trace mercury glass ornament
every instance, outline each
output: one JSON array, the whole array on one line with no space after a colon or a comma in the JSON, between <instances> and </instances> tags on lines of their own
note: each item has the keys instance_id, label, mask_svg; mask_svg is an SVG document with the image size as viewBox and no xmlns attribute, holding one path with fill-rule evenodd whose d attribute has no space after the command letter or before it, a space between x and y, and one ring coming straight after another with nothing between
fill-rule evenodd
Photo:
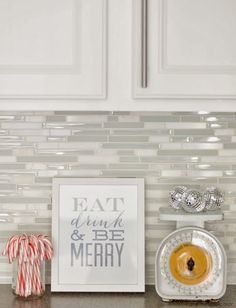
<instances>
[{"instance_id":1,"label":"mercury glass ornament","mask_svg":"<svg viewBox=\"0 0 236 308\"><path fill-rule=\"evenodd\" d=\"M207 188L203 195L203 199L205 204L205 208L208 210L216 210L220 208L224 201L224 197L222 192L218 189L214 187L211 187Z\"/></svg>"},{"instance_id":2,"label":"mercury glass ornament","mask_svg":"<svg viewBox=\"0 0 236 308\"><path fill-rule=\"evenodd\" d=\"M205 203L203 201L203 197L202 193L195 189L189 189L184 193L183 198L182 208L187 212L194 213L203 211L205 207Z\"/></svg>"},{"instance_id":3,"label":"mercury glass ornament","mask_svg":"<svg viewBox=\"0 0 236 308\"><path fill-rule=\"evenodd\" d=\"M187 191L187 187L183 186L175 186L169 193L169 202L170 206L174 208L175 209L180 209L182 206L183 194Z\"/></svg>"}]
</instances>

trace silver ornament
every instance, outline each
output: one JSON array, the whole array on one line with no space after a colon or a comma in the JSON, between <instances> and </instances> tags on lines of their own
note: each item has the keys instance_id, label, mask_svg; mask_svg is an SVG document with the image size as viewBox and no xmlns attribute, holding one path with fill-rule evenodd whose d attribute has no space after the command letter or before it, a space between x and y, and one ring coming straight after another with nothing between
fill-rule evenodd
<instances>
[{"instance_id":1,"label":"silver ornament","mask_svg":"<svg viewBox=\"0 0 236 308\"><path fill-rule=\"evenodd\" d=\"M207 188L203 195L203 196L205 207L208 210L216 210L220 208L224 201L224 197L222 192L218 189L214 187L210 187L208 188Z\"/></svg>"},{"instance_id":2,"label":"silver ornament","mask_svg":"<svg viewBox=\"0 0 236 308\"><path fill-rule=\"evenodd\" d=\"M184 193L183 198L182 208L187 212L194 213L203 211L205 207L205 205L203 201L203 197L202 193L195 189L189 189Z\"/></svg>"},{"instance_id":3,"label":"silver ornament","mask_svg":"<svg viewBox=\"0 0 236 308\"><path fill-rule=\"evenodd\" d=\"M187 190L187 187L183 186L175 186L169 193L169 202L170 206L174 208L175 209L180 209L182 207L182 203L183 195Z\"/></svg>"}]
</instances>

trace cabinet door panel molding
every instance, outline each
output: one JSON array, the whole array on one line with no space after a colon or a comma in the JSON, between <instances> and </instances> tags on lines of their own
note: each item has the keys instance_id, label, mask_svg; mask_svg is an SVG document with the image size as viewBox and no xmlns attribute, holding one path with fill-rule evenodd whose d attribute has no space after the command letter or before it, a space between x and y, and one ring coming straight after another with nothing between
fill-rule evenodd
<instances>
[{"instance_id":1,"label":"cabinet door panel molding","mask_svg":"<svg viewBox=\"0 0 236 308\"><path fill-rule=\"evenodd\" d=\"M107 45L106 41L107 27L107 0L21 0L17 1L11 0L0 0L0 98L45 98L49 99L82 98L106 98L106 53Z\"/></svg>"}]
</instances>

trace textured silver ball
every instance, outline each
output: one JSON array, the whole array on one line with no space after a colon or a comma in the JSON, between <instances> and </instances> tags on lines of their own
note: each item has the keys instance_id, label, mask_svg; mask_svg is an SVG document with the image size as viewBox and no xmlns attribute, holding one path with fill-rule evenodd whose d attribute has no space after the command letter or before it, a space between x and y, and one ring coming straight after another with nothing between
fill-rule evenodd
<instances>
[{"instance_id":1,"label":"textured silver ball","mask_svg":"<svg viewBox=\"0 0 236 308\"><path fill-rule=\"evenodd\" d=\"M187 187L183 186L175 186L169 193L169 202L170 206L174 208L175 209L180 209L182 206L183 194L187 191Z\"/></svg>"},{"instance_id":2,"label":"textured silver ball","mask_svg":"<svg viewBox=\"0 0 236 308\"><path fill-rule=\"evenodd\" d=\"M211 187L207 188L203 195L204 202L205 204L205 208L208 210L216 210L220 208L224 201L224 196L222 192L218 189L214 187Z\"/></svg>"},{"instance_id":3,"label":"textured silver ball","mask_svg":"<svg viewBox=\"0 0 236 308\"><path fill-rule=\"evenodd\" d=\"M203 201L203 197L202 193L195 189L189 189L184 193L183 198L182 208L187 212L194 213L203 211L205 207L205 205Z\"/></svg>"}]
</instances>

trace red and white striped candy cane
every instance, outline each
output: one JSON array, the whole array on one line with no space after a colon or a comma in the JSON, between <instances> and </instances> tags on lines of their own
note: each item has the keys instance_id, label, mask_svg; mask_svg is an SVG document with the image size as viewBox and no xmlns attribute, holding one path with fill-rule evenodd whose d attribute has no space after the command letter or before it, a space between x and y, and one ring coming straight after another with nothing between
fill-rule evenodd
<instances>
[{"instance_id":1,"label":"red and white striped candy cane","mask_svg":"<svg viewBox=\"0 0 236 308\"><path fill-rule=\"evenodd\" d=\"M41 279L41 275L40 271L41 261L46 260L50 260L53 255L53 250L52 245L48 237L43 235L29 235L23 234L20 236L12 236L8 241L4 249L3 254L8 256L9 263L13 263L13 260L17 259L18 269L17 274L16 289L15 291L18 295L26 297L32 295L32 294L39 295L44 291Z\"/></svg>"}]
</instances>

